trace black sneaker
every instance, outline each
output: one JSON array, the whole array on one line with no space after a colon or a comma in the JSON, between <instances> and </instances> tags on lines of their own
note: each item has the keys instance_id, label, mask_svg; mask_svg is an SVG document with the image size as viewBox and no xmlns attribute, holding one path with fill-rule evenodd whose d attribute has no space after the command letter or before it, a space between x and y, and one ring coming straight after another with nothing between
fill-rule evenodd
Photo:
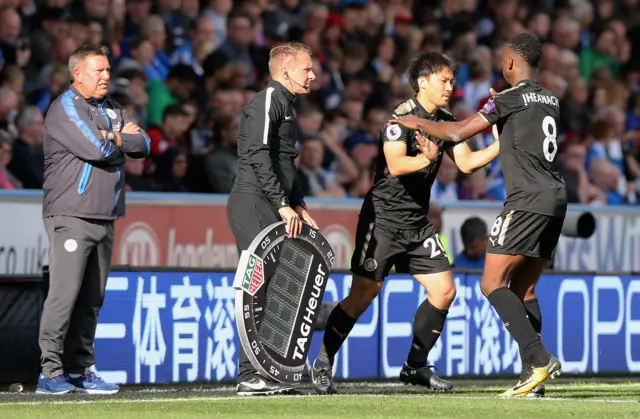
<instances>
[{"instance_id":1,"label":"black sneaker","mask_svg":"<svg viewBox=\"0 0 640 419\"><path fill-rule=\"evenodd\" d=\"M330 364L324 363L316 359L313 364L309 370L310 377L313 383L314 388L317 393L321 395L335 394L337 392L333 389L332 376L332 367Z\"/></svg>"},{"instance_id":2,"label":"black sneaker","mask_svg":"<svg viewBox=\"0 0 640 419\"><path fill-rule=\"evenodd\" d=\"M438 377L432 370L433 366L427 366L419 368L412 368L405 362L400 373L400 380L406 384L418 385L423 386L436 391L450 391L453 389L453 385L449 382Z\"/></svg>"},{"instance_id":3,"label":"black sneaker","mask_svg":"<svg viewBox=\"0 0 640 419\"><path fill-rule=\"evenodd\" d=\"M285 394L298 394L292 386L266 379L255 374L254 376L243 381L237 385L237 395L242 396L268 395Z\"/></svg>"}]
</instances>

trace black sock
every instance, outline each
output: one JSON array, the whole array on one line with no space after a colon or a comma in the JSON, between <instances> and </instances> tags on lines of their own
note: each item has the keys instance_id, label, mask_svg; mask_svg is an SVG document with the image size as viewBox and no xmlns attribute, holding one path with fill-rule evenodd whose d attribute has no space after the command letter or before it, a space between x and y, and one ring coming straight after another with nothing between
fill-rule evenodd
<instances>
[{"instance_id":1,"label":"black sock","mask_svg":"<svg viewBox=\"0 0 640 419\"><path fill-rule=\"evenodd\" d=\"M531 323L529 322L524 305L516 295L508 288L504 287L495 289L488 297L490 302L502 320L506 328L518 344L523 363L528 363L534 365L540 365L548 362L548 355Z\"/></svg>"},{"instance_id":2,"label":"black sock","mask_svg":"<svg viewBox=\"0 0 640 419\"><path fill-rule=\"evenodd\" d=\"M321 361L325 363L333 364L335 356L344 341L358 320L350 317L345 313L340 304L337 304L330 314L328 318L324 334L323 341L318 358Z\"/></svg>"},{"instance_id":3,"label":"black sock","mask_svg":"<svg viewBox=\"0 0 640 419\"><path fill-rule=\"evenodd\" d=\"M539 299L535 298L530 300L524 301L525 310L526 310L529 321L541 340L542 319L542 315L539 304L538 300ZM523 375L530 366L529 360L523 360Z\"/></svg>"},{"instance_id":4,"label":"black sock","mask_svg":"<svg viewBox=\"0 0 640 419\"><path fill-rule=\"evenodd\" d=\"M427 360L428 354L439 338L445 323L448 311L438 309L431 304L427 298L419 307L414 317L413 326L414 337L408 356L407 363L411 368L417 368L424 367Z\"/></svg>"},{"instance_id":5,"label":"black sock","mask_svg":"<svg viewBox=\"0 0 640 419\"><path fill-rule=\"evenodd\" d=\"M535 298L530 300L525 301L524 304L529 320L534 329L540 338L542 327L542 315L538 300L539 299Z\"/></svg>"}]
</instances>

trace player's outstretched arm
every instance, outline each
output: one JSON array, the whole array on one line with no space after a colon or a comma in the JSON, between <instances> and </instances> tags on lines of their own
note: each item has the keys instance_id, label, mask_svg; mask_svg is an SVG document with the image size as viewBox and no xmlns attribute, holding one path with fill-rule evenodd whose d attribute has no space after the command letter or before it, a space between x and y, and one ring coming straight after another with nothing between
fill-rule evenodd
<instances>
[{"instance_id":1,"label":"player's outstretched arm","mask_svg":"<svg viewBox=\"0 0 640 419\"><path fill-rule=\"evenodd\" d=\"M489 128L492 125L484 118L477 113L461 121L449 122L436 122L420 118L414 115L407 115L388 121L389 124L397 123L409 129L425 131L429 135L447 142L459 143Z\"/></svg>"},{"instance_id":2,"label":"player's outstretched arm","mask_svg":"<svg viewBox=\"0 0 640 419\"><path fill-rule=\"evenodd\" d=\"M470 174L492 162L496 158L499 156L499 143L497 140L487 148L473 152L466 143L461 143L452 148L448 148L446 151L449 156L456 164L460 171L466 174Z\"/></svg>"}]
</instances>

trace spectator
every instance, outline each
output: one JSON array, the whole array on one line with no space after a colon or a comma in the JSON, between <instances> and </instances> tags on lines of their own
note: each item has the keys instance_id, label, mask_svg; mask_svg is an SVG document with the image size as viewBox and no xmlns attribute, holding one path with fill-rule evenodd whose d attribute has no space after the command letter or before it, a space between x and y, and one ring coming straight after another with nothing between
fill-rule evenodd
<instances>
[{"instance_id":1,"label":"spectator","mask_svg":"<svg viewBox=\"0 0 640 419\"><path fill-rule=\"evenodd\" d=\"M323 123L324 115L316 106L306 106L298 111L297 116L299 140L304 140L305 138L318 135Z\"/></svg>"},{"instance_id":2,"label":"spectator","mask_svg":"<svg viewBox=\"0 0 640 419\"><path fill-rule=\"evenodd\" d=\"M484 266L486 250L489 237L486 223L480 217L470 217L464 221L460 229L460 233L464 249L454 258L453 267L460 269L468 269L483 270Z\"/></svg>"},{"instance_id":3,"label":"spectator","mask_svg":"<svg viewBox=\"0 0 640 419\"><path fill-rule=\"evenodd\" d=\"M568 86L567 93L560 101L560 121L559 132L563 133L572 132L577 133L582 131L584 126L588 124L589 115L587 107L588 93L588 84L584 79L577 77L572 80Z\"/></svg>"},{"instance_id":4,"label":"spectator","mask_svg":"<svg viewBox=\"0 0 640 419\"><path fill-rule=\"evenodd\" d=\"M226 194L230 193L237 175L237 139L239 123L238 118L227 113L217 113L213 118L213 150L205 158L204 167L208 181L209 192Z\"/></svg>"},{"instance_id":5,"label":"spectator","mask_svg":"<svg viewBox=\"0 0 640 419\"><path fill-rule=\"evenodd\" d=\"M227 19L233 7L233 0L208 0L205 4L209 3L202 11L202 15L210 20L212 25L214 28L214 43L213 48L217 49L225 42L227 34Z\"/></svg>"},{"instance_id":6,"label":"spectator","mask_svg":"<svg viewBox=\"0 0 640 419\"><path fill-rule=\"evenodd\" d=\"M70 81L69 73L67 67L64 65L56 62L51 69L50 78L46 86L32 90L27 95L27 101L38 107L43 114L46 113L50 105L67 87Z\"/></svg>"},{"instance_id":7,"label":"spectator","mask_svg":"<svg viewBox=\"0 0 640 419\"><path fill-rule=\"evenodd\" d=\"M253 85L256 81L257 67L253 60L258 57L259 51L253 48L253 29L256 22L250 15L242 13L238 13L229 17L227 38L224 43L220 46L219 51L226 55L231 61L240 65L246 70L247 76L247 86ZM266 59L263 55L261 58Z\"/></svg>"},{"instance_id":8,"label":"spectator","mask_svg":"<svg viewBox=\"0 0 640 419\"><path fill-rule=\"evenodd\" d=\"M34 68L41 68L48 64L52 57L53 40L67 35L67 28L63 19L65 11L62 7L49 7L40 7L35 18L40 22L31 32L30 41L32 52L30 63Z\"/></svg>"},{"instance_id":9,"label":"spectator","mask_svg":"<svg viewBox=\"0 0 640 419\"><path fill-rule=\"evenodd\" d=\"M42 114L38 108L34 106L28 106L22 110L16 121L19 137L14 140L13 145L13 157L7 167L11 173L13 173L25 189L42 189L43 185L44 169L44 156L42 146L42 141L44 130L44 119Z\"/></svg>"},{"instance_id":10,"label":"spectator","mask_svg":"<svg viewBox=\"0 0 640 419\"><path fill-rule=\"evenodd\" d=\"M119 71L134 69L145 72L146 77L148 81L164 81L166 75L162 73L159 69L154 66L153 62L156 52L152 43L148 38L140 37L135 37L130 44L130 51L131 57L122 59L117 67Z\"/></svg>"},{"instance_id":11,"label":"spectator","mask_svg":"<svg viewBox=\"0 0 640 419\"><path fill-rule=\"evenodd\" d=\"M129 191L152 192L160 192L163 190L161 186L155 183L152 179L145 175L144 170L145 167L143 159L133 159L126 156L126 160L122 167L125 173L126 190Z\"/></svg>"},{"instance_id":12,"label":"spectator","mask_svg":"<svg viewBox=\"0 0 640 419\"><path fill-rule=\"evenodd\" d=\"M560 52L559 57L559 66L557 69L561 77L568 81L574 80L580 76L580 67L579 69L580 60L577 54L571 50L565 49Z\"/></svg>"},{"instance_id":13,"label":"spectator","mask_svg":"<svg viewBox=\"0 0 640 419\"><path fill-rule=\"evenodd\" d=\"M151 155L155 157L161 156L168 148L173 147L180 149L187 153L190 148L186 143L186 139L185 135L189 127L189 114L183 108L182 104L174 104L169 106L164 110L162 126L150 128L147 133L151 141Z\"/></svg>"},{"instance_id":14,"label":"spectator","mask_svg":"<svg viewBox=\"0 0 640 419\"><path fill-rule=\"evenodd\" d=\"M560 173L565 181L567 194L568 203L574 203L589 204L593 203L606 204L606 197L604 192L591 183L586 168L586 160L587 150L584 145L574 140L566 143L561 154L561 163L559 166Z\"/></svg>"},{"instance_id":15,"label":"spectator","mask_svg":"<svg viewBox=\"0 0 640 419\"><path fill-rule=\"evenodd\" d=\"M51 85L51 76L56 66L61 65L67 68L68 60L72 52L77 49L77 44L74 38L68 36L66 37L58 38L54 39L51 53L52 59L49 63L40 69L34 82L34 88L42 88Z\"/></svg>"},{"instance_id":16,"label":"spectator","mask_svg":"<svg viewBox=\"0 0 640 419\"><path fill-rule=\"evenodd\" d=\"M346 197L346 192L342 187L336 183L333 175L322 168L322 164L324 156L324 148L323 141L317 137L309 137L302 142L302 147L300 163L298 169L298 178L303 196L324 197L333 197L331 198Z\"/></svg>"},{"instance_id":17,"label":"spectator","mask_svg":"<svg viewBox=\"0 0 640 419\"><path fill-rule=\"evenodd\" d=\"M470 80L463 86L464 94L464 102L472 109L477 109L485 103L480 103L492 86L491 60L477 53L469 62L469 74Z\"/></svg>"},{"instance_id":18,"label":"spectator","mask_svg":"<svg viewBox=\"0 0 640 419\"><path fill-rule=\"evenodd\" d=\"M627 203L625 196L618 191L619 181L621 178L621 172L618 166L608 160L600 158L596 158L591 163L589 172L594 184L604 193L607 205L621 205Z\"/></svg>"},{"instance_id":19,"label":"spectator","mask_svg":"<svg viewBox=\"0 0 640 419\"><path fill-rule=\"evenodd\" d=\"M10 190L23 188L21 182L8 170L7 166L12 159L12 143L11 134L4 130L0 130L0 189Z\"/></svg>"},{"instance_id":20,"label":"spectator","mask_svg":"<svg viewBox=\"0 0 640 419\"><path fill-rule=\"evenodd\" d=\"M116 86L116 92L128 97L131 102L132 108L127 110L133 112L128 114L139 122L139 126L145 128L148 126L147 111L147 106L149 102L149 96L145 88L147 81L146 74L142 71L136 68L118 72L113 84Z\"/></svg>"},{"instance_id":21,"label":"spectator","mask_svg":"<svg viewBox=\"0 0 640 419\"><path fill-rule=\"evenodd\" d=\"M0 77L2 85L9 88L19 96L22 96L24 88L25 82L25 75L23 71L19 66L15 65L6 65L2 70Z\"/></svg>"},{"instance_id":22,"label":"spectator","mask_svg":"<svg viewBox=\"0 0 640 419\"><path fill-rule=\"evenodd\" d=\"M378 143L382 125L386 111L384 108L372 107L365 112L361 126L346 140L345 145L347 149L352 150L357 145L361 143L372 144L377 144Z\"/></svg>"},{"instance_id":23,"label":"spectator","mask_svg":"<svg viewBox=\"0 0 640 419\"><path fill-rule=\"evenodd\" d=\"M497 198L489 194L487 183L487 177L486 170L480 169L469 175L461 175L460 185L458 189L458 199L463 200L472 200L476 201L481 200L494 200Z\"/></svg>"},{"instance_id":24,"label":"spectator","mask_svg":"<svg viewBox=\"0 0 640 419\"><path fill-rule=\"evenodd\" d=\"M15 91L5 85L0 88L0 129L9 132L10 135L15 138L18 134L17 129L15 126L15 119L17 116L19 109L19 98Z\"/></svg>"},{"instance_id":25,"label":"spectator","mask_svg":"<svg viewBox=\"0 0 640 419\"><path fill-rule=\"evenodd\" d=\"M9 9L0 10L0 48L5 64L16 64L21 67L25 64L20 59L19 54L26 45L23 40L20 39L21 29L21 17L15 10Z\"/></svg>"},{"instance_id":26,"label":"spectator","mask_svg":"<svg viewBox=\"0 0 640 419\"><path fill-rule=\"evenodd\" d=\"M153 68L153 72L157 74L162 81L166 80L166 78L172 65L169 57L164 51L167 40L167 36L165 24L162 18L157 15L152 15L145 20L142 27L142 35L149 40L155 50L155 54L151 62L151 67Z\"/></svg>"},{"instance_id":27,"label":"spectator","mask_svg":"<svg viewBox=\"0 0 640 419\"><path fill-rule=\"evenodd\" d=\"M196 58L196 52L200 45L207 42L211 42L214 38L215 33L215 29L211 20L204 16L201 16L193 21L192 27L190 33L190 40L183 43L174 53L171 57L171 61L173 65L182 64L189 66L197 76L201 76L205 73Z\"/></svg>"},{"instance_id":28,"label":"spectator","mask_svg":"<svg viewBox=\"0 0 640 419\"><path fill-rule=\"evenodd\" d=\"M612 30L607 28L602 31L598 36L594 47L587 48L582 51L580 57L580 72L582 77L589 79L594 69L601 67L605 67L609 69L616 75L619 70L619 62L617 57L618 47L615 41L615 34Z\"/></svg>"},{"instance_id":29,"label":"spectator","mask_svg":"<svg viewBox=\"0 0 640 419\"><path fill-rule=\"evenodd\" d=\"M147 110L148 114L147 123L148 126L157 126L161 125L165 108L169 105L177 103L181 101L189 99L196 86L198 79L196 74L192 68L184 64L178 64L171 68L166 82L159 81L151 82L147 85L147 91L149 96Z\"/></svg>"},{"instance_id":30,"label":"spectator","mask_svg":"<svg viewBox=\"0 0 640 419\"><path fill-rule=\"evenodd\" d=\"M160 158L155 174L157 181L161 185L164 192L188 192L186 178L188 167L188 159L186 154L177 147L170 147L164 152Z\"/></svg>"},{"instance_id":31,"label":"spectator","mask_svg":"<svg viewBox=\"0 0 640 419\"><path fill-rule=\"evenodd\" d=\"M431 199L441 203L447 203L456 202L458 199L458 194L456 181L458 170L457 172L457 167L453 161L446 154L442 159L440 167L437 173L435 181L431 191Z\"/></svg>"}]
</instances>

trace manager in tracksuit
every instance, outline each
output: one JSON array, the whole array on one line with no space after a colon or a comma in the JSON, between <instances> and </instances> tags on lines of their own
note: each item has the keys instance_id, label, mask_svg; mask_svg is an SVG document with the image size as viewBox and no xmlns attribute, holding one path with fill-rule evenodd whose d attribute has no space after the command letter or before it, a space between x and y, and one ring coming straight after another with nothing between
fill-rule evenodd
<instances>
[{"instance_id":1,"label":"manager in tracksuit","mask_svg":"<svg viewBox=\"0 0 640 419\"><path fill-rule=\"evenodd\" d=\"M248 248L257 235L266 227L282 220L286 221L288 234L293 237L300 233L303 221L317 228L315 221L309 216L300 190L296 181L295 159L298 153L296 147L296 125L292 104L297 95L309 95L311 83L315 78L312 68L311 50L302 43L287 43L273 48L270 52L269 67L272 79L265 90L258 92L243 110L238 133L238 174L228 200L227 209L228 221L236 240L239 254ZM237 393L241 395L256 395L281 393L290 390L290 386L264 378L258 374L241 347L240 354Z\"/></svg>"},{"instance_id":2,"label":"manager in tracksuit","mask_svg":"<svg viewBox=\"0 0 640 419\"><path fill-rule=\"evenodd\" d=\"M114 241L114 220L124 216L125 208L124 174L121 167L127 155L134 158L144 158L150 154L150 138L135 124L120 105L107 97L110 78L110 63L100 46L83 46L74 52L69 59L69 70L74 78L71 86L52 103L46 115L43 142L45 162L43 212L44 224L49 240L49 257L50 283L42 314L39 338L42 366L37 388L37 393L58 394L76 391L94 394L112 394L118 392L118 386L104 381L90 369L95 363L93 348L99 313L103 303Z\"/></svg>"}]
</instances>

